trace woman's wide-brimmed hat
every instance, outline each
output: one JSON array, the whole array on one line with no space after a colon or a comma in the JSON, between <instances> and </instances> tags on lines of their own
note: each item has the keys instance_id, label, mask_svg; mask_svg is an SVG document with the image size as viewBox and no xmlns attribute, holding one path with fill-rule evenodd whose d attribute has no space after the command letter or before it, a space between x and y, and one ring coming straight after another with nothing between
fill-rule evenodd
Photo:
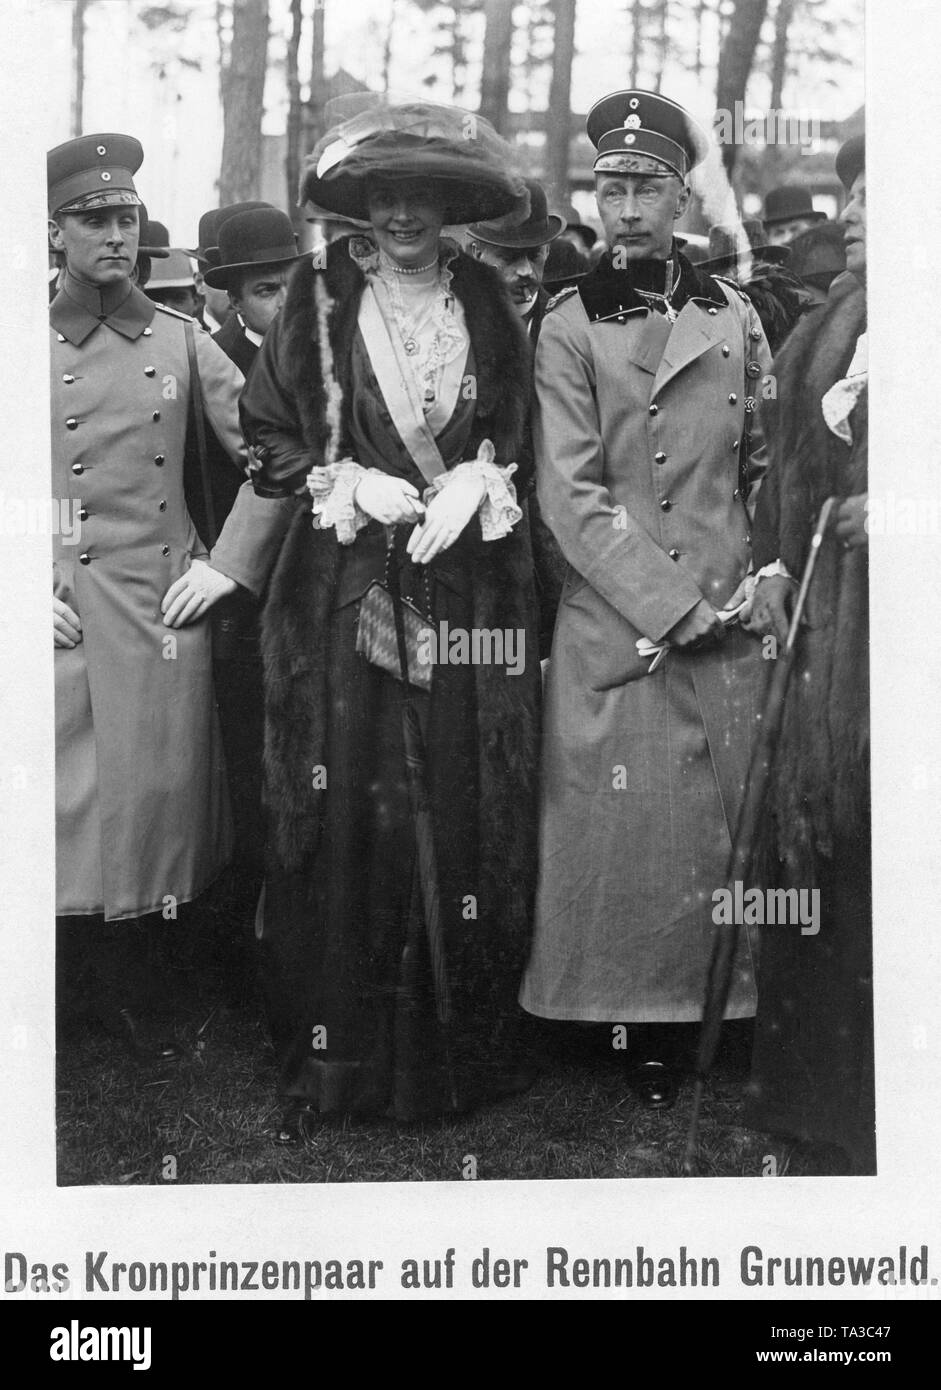
<instances>
[{"instance_id":1,"label":"woman's wide-brimmed hat","mask_svg":"<svg viewBox=\"0 0 941 1390\"><path fill-rule=\"evenodd\" d=\"M355 96L328 102L327 113L334 123L307 158L301 177L299 202L311 201L324 210L362 221L369 221L368 194L370 182L420 181L441 203L445 225L462 225L515 214L523 222L529 211L525 184L517 170L513 150L484 118L463 110L417 100L394 104L372 97Z\"/></svg>"}]
</instances>

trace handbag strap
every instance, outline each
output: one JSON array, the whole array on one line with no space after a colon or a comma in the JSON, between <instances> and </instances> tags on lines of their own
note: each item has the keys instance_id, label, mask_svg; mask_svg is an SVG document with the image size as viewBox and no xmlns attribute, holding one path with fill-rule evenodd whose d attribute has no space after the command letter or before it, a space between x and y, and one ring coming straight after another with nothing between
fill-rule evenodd
<instances>
[{"instance_id":1,"label":"handbag strap","mask_svg":"<svg viewBox=\"0 0 941 1390\"><path fill-rule=\"evenodd\" d=\"M183 323L189 371L190 391L189 395L190 407L193 413L205 512L205 526L207 533L204 539L207 549L211 551L218 537L214 504L211 486L206 438L203 393L196 352L194 324L191 320Z\"/></svg>"},{"instance_id":2,"label":"handbag strap","mask_svg":"<svg viewBox=\"0 0 941 1390\"><path fill-rule=\"evenodd\" d=\"M432 432L425 419L411 367L399 335L391 330L380 306L375 286L367 282L361 301L358 322L375 376L395 427L416 465L429 484L447 469Z\"/></svg>"},{"instance_id":3,"label":"handbag strap","mask_svg":"<svg viewBox=\"0 0 941 1390\"><path fill-rule=\"evenodd\" d=\"M390 546L387 555L387 584L392 604L402 684L403 703L407 705L409 701L408 657L401 598L398 556L394 552L394 546Z\"/></svg>"}]
</instances>

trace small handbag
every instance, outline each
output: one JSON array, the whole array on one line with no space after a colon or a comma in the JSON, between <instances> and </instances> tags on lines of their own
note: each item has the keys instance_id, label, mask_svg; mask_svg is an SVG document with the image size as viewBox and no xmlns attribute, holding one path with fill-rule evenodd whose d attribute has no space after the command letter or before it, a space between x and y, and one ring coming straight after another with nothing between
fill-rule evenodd
<instances>
[{"instance_id":1,"label":"small handbag","mask_svg":"<svg viewBox=\"0 0 941 1390\"><path fill-rule=\"evenodd\" d=\"M403 676L401 652L396 627L395 604L400 607L404 640L404 652L407 668L405 675L410 684L426 691L431 689L433 664L421 650L424 633L426 653L429 647L427 634L433 631L433 620L430 614L427 572L422 572L424 614L410 596L401 596L398 587L397 561L394 544L387 548L384 581L373 580L360 601L355 650L370 662L400 680Z\"/></svg>"}]
</instances>

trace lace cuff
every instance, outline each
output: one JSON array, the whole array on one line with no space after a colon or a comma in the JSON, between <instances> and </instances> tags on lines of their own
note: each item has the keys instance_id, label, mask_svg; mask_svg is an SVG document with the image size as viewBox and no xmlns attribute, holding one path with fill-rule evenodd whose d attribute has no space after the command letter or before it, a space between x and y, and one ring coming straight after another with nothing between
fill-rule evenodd
<instances>
[{"instance_id":1,"label":"lace cuff","mask_svg":"<svg viewBox=\"0 0 941 1390\"><path fill-rule=\"evenodd\" d=\"M484 440L480 446L477 458L465 461L435 478L424 494L426 504L455 477L470 475L484 480L486 490L478 509L483 541L491 541L507 536L522 517L522 512L517 503L515 487L511 480L518 466L513 462L503 469L496 464L493 446L489 440Z\"/></svg>"},{"instance_id":2,"label":"lace cuff","mask_svg":"<svg viewBox=\"0 0 941 1390\"><path fill-rule=\"evenodd\" d=\"M307 487L313 499L314 526L322 529L335 528L339 545L350 545L355 541L357 533L369 523L369 517L356 504L353 498L355 487L366 470L352 459L345 459L336 463L313 468L307 476Z\"/></svg>"}]
</instances>

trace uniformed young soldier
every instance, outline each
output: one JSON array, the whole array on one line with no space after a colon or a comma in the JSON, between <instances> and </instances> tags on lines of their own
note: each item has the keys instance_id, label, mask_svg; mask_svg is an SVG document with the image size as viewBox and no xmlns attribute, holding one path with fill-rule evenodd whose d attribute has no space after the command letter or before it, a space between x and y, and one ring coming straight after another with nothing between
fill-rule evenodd
<instances>
[{"instance_id":1,"label":"uniformed young soldier","mask_svg":"<svg viewBox=\"0 0 941 1390\"><path fill-rule=\"evenodd\" d=\"M706 156L708 140L682 108L660 95L629 89L599 100L589 114L598 207L609 247L597 267L550 304L537 348L534 432L539 505L569 564L556 624L546 691L538 893L534 941L520 999L526 1009L544 1018L638 1025L688 1024L700 1019L712 936L712 892L724 885L731 838L746 771L764 665L758 642L719 615L737 604L751 558L748 494L753 470L744 441L771 357L757 315L737 287L699 273L677 249L672 230L689 203L688 172ZM633 1082L646 1104L667 1105L675 1094L666 1031L634 1030ZM755 1014L755 981L747 940L737 964L727 1016L741 1019ZM631 1030L610 1033L616 1047Z\"/></svg>"},{"instance_id":2,"label":"uniformed young soldier","mask_svg":"<svg viewBox=\"0 0 941 1390\"><path fill-rule=\"evenodd\" d=\"M230 853L231 823L218 723L212 694L209 629L204 622L169 635L162 621L161 602L168 588L203 552L184 500L183 457L191 388L187 330L200 372L206 419L238 470L245 458L236 409L243 376L220 349L186 317L152 302L131 282L138 250L140 201L132 178L144 158L138 141L124 134L99 134L67 141L47 156L50 243L65 259L65 279L50 307L53 493L80 521L76 534L54 537L54 601L56 708L57 914L73 928L62 935L63 960L81 918L108 947L94 959L106 1010L135 1037L134 1016L146 991L143 934L134 925L151 913L172 921L179 906L198 896L218 876Z\"/></svg>"}]
</instances>

